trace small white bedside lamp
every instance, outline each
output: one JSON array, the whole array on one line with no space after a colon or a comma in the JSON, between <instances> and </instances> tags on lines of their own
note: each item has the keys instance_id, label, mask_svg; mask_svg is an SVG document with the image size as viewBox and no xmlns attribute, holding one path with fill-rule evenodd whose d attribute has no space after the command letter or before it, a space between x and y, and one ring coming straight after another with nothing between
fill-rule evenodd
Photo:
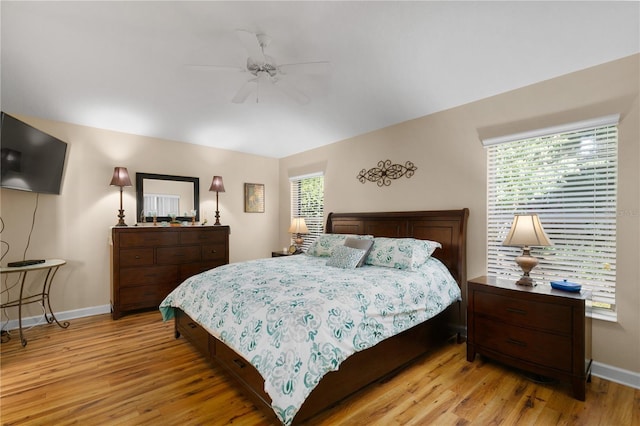
<instances>
[{"instance_id":1,"label":"small white bedside lamp","mask_svg":"<svg viewBox=\"0 0 640 426\"><path fill-rule=\"evenodd\" d=\"M531 286L535 285L529 273L534 267L538 265L538 259L530 255L530 247L535 246L549 246L553 245L546 234L541 224L537 214L515 214L513 223L507 236L503 243L504 246L515 246L523 248L523 254L515 259L516 263L523 269L523 275L515 284L526 286Z\"/></svg>"}]
</instances>

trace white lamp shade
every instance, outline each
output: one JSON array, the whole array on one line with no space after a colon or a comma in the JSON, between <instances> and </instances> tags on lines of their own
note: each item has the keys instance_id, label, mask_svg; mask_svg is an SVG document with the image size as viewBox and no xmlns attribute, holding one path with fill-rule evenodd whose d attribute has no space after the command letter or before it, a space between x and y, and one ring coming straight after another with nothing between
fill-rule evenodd
<instances>
[{"instance_id":1,"label":"white lamp shade","mask_svg":"<svg viewBox=\"0 0 640 426\"><path fill-rule=\"evenodd\" d=\"M537 246L549 246L553 245L546 234L541 224L537 214L519 214L514 216L513 224L506 238L502 244L506 246L518 246L522 247Z\"/></svg>"},{"instance_id":2,"label":"white lamp shade","mask_svg":"<svg viewBox=\"0 0 640 426\"><path fill-rule=\"evenodd\" d=\"M309 232L305 222L305 218L296 218L292 219L291 225L288 231L289 233L302 234L308 234Z\"/></svg>"}]
</instances>

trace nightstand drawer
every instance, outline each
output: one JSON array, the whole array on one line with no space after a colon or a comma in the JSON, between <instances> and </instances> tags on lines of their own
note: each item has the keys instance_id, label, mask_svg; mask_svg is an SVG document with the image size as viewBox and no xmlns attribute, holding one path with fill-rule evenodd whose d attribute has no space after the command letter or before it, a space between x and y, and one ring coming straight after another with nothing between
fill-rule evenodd
<instances>
[{"instance_id":1,"label":"nightstand drawer","mask_svg":"<svg viewBox=\"0 0 640 426\"><path fill-rule=\"evenodd\" d=\"M513 297L508 297L496 294L479 291L473 293L476 315L484 315L492 317L503 322L518 326L523 326L565 334L571 333L572 327L571 317L572 311L570 306L539 302Z\"/></svg>"},{"instance_id":2,"label":"nightstand drawer","mask_svg":"<svg viewBox=\"0 0 640 426\"><path fill-rule=\"evenodd\" d=\"M570 371L572 366L570 354L572 349L571 339L567 337L526 329L485 318L476 318L474 341L479 348L483 347L517 359L542 365L564 371Z\"/></svg>"}]
</instances>

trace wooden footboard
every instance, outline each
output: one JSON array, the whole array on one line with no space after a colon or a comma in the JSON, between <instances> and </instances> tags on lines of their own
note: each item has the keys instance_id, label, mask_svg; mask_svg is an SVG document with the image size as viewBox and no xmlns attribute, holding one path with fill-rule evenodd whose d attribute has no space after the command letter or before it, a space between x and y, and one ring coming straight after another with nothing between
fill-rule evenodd
<instances>
[{"instance_id":1,"label":"wooden footboard","mask_svg":"<svg viewBox=\"0 0 640 426\"><path fill-rule=\"evenodd\" d=\"M385 340L371 348L354 354L341 364L339 370L327 374L309 396L294 419L294 424L299 424L370 384L385 377L421 356L442 346L444 342L456 335L455 323L459 317L460 303L456 303L437 316L398 335ZM188 340L209 360L220 366L235 379L246 395L252 402L275 422L279 422L271 407L271 399L264 391L264 380L257 370L248 362L223 343L209 334L186 314L180 310L176 310L175 323L176 338L182 335Z\"/></svg>"}]
</instances>

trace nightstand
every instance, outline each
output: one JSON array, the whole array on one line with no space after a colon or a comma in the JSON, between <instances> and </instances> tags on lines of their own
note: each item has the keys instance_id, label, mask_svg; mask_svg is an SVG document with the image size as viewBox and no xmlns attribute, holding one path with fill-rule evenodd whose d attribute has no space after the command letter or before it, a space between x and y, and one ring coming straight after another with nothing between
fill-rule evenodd
<instances>
[{"instance_id":1,"label":"nightstand","mask_svg":"<svg viewBox=\"0 0 640 426\"><path fill-rule=\"evenodd\" d=\"M591 378L591 318L585 315L590 307L591 293L584 290L574 293L552 289L550 285L542 284L532 287L518 286L511 280L484 276L467 281L467 360L472 362L477 352L495 360L532 373L571 383L574 397L584 402L586 391L586 382Z\"/></svg>"},{"instance_id":2,"label":"nightstand","mask_svg":"<svg viewBox=\"0 0 640 426\"><path fill-rule=\"evenodd\" d=\"M272 253L272 257L278 257L289 256L293 255L292 253L280 251L273 251Z\"/></svg>"}]
</instances>

